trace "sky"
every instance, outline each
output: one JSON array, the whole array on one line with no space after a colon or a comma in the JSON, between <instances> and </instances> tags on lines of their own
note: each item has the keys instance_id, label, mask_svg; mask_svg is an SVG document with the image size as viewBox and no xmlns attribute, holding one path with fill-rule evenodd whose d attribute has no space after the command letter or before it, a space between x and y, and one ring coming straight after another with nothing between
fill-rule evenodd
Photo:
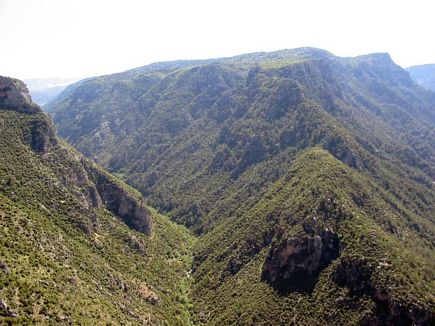
<instances>
[{"instance_id":1,"label":"sky","mask_svg":"<svg viewBox=\"0 0 435 326\"><path fill-rule=\"evenodd\" d=\"M157 0L0 0L0 74L22 79L56 77L85 77L117 72L159 61L221 57L253 52L277 50L308 46L322 48L340 56L353 56L375 52L388 52L396 63L404 67L420 64L435 63L435 43L432 38L435 31L435 0L429 0L316 0L269 0L265 1L249 0Z\"/></svg>"}]
</instances>

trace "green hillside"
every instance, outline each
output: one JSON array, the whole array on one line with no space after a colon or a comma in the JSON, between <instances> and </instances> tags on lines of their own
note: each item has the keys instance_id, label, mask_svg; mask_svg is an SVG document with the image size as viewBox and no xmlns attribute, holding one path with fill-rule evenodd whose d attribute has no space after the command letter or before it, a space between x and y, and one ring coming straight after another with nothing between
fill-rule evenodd
<instances>
[{"instance_id":1,"label":"green hillside","mask_svg":"<svg viewBox=\"0 0 435 326\"><path fill-rule=\"evenodd\" d=\"M208 325L218 325L236 323L247 325L279 325L283 324L318 325L324 323L354 325L398 325L425 324L433 317L434 303L433 219L430 224L422 220L422 233L409 228L394 208L397 202L389 202L390 198L367 178L343 164L326 151L319 148L311 148L302 153L294 162L286 175L271 185L254 206L242 205L237 219L223 222L201 239L195 249L194 284L193 293L198 320Z\"/></svg>"},{"instance_id":2,"label":"green hillside","mask_svg":"<svg viewBox=\"0 0 435 326\"><path fill-rule=\"evenodd\" d=\"M185 295L183 300L190 309L192 323L208 325L306 324L429 325L435 321L434 275L435 219L435 94L418 86L403 69L396 65L387 54L374 54L342 59L320 49L303 48L269 53L257 53L221 59L159 63L116 74L87 79L69 87L47 107L54 119L60 135L81 152L91 158L141 192L148 204L169 215L173 221L186 226L199 236L192 249L193 259L192 279L183 285Z\"/></svg>"},{"instance_id":3,"label":"green hillside","mask_svg":"<svg viewBox=\"0 0 435 326\"><path fill-rule=\"evenodd\" d=\"M101 169L63 142L56 138L51 120L34 105L26 100L20 102L26 95L21 82L1 77L0 84L0 246L0 324L144 324L189 324L189 313L187 303L181 300L188 277L185 272L190 269L192 238L186 230L169 222L166 218L143 204L143 199L137 192Z\"/></svg>"},{"instance_id":4,"label":"green hillside","mask_svg":"<svg viewBox=\"0 0 435 326\"><path fill-rule=\"evenodd\" d=\"M299 49L247 55L226 59L190 63L168 63L83 81L72 87L50 106L60 134L78 149L124 179L144 194L151 205L171 214L173 218L200 233L211 228L215 220L232 211L225 203L225 212L217 211L221 201L227 202L228 195L234 191L241 194L236 202L257 196L263 188L283 175L298 152L310 146L321 146L351 167L366 171L382 183L398 187L400 178L410 179L410 186L400 190L413 202L408 203L426 211L434 209L419 199L435 177L434 163L435 159L435 126L434 93L427 92L415 85L404 70L394 64L386 53L352 58L338 58L325 51L313 49Z\"/></svg>"}]
</instances>

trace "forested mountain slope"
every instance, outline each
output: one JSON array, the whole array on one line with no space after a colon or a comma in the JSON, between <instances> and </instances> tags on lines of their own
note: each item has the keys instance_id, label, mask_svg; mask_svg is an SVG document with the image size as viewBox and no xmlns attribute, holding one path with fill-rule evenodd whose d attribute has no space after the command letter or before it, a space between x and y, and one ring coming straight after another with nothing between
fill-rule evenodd
<instances>
[{"instance_id":1,"label":"forested mountain slope","mask_svg":"<svg viewBox=\"0 0 435 326\"><path fill-rule=\"evenodd\" d=\"M177 62L150 66L123 73L87 80L73 86L50 107L60 134L81 151L115 172L143 192L154 205L172 213L175 219L193 227L200 232L215 220L211 208L217 200L227 197L224 190L241 182L246 184L244 177L263 167L261 184L275 180L284 173L295 154L302 149L315 145L322 146L348 165L385 179L379 172L381 165L429 186L434 176L435 140L435 95L415 85L405 71L394 64L387 54L377 54L353 58L338 58L322 50L298 49L273 53L247 55L203 63ZM257 184L256 192L263 186Z\"/></svg>"},{"instance_id":2,"label":"forested mountain slope","mask_svg":"<svg viewBox=\"0 0 435 326\"><path fill-rule=\"evenodd\" d=\"M70 324L115 323L188 324L187 306L176 301L176 296L182 293L182 286L186 281L186 271L189 267L189 253L192 239L187 232L146 206L140 194L87 159L62 141L57 139L51 119L32 102L23 83L15 79L0 77L0 324Z\"/></svg>"},{"instance_id":3,"label":"forested mountain slope","mask_svg":"<svg viewBox=\"0 0 435 326\"><path fill-rule=\"evenodd\" d=\"M434 319L434 294L435 192L435 94L419 86L386 54L374 54L350 58L339 58L323 50L304 48L202 61L184 61L156 64L117 74L88 79L71 86L48 106L62 136L84 154L94 159L138 189L150 204L171 215L174 220L189 227L201 237L195 244L193 298L196 321L208 324L317 323L325 319L332 323L369 324L427 324Z\"/></svg>"}]
</instances>

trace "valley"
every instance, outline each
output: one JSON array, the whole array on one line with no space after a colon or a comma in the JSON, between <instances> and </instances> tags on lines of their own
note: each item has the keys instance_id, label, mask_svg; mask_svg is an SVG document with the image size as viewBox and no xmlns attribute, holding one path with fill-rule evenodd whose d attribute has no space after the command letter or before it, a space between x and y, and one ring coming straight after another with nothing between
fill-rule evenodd
<instances>
[{"instance_id":1,"label":"valley","mask_svg":"<svg viewBox=\"0 0 435 326\"><path fill-rule=\"evenodd\" d=\"M353 57L339 57L318 48L302 48L272 52L262 52L218 59L161 62L111 75L89 78L70 85L42 110L32 102L20 80L0 78L0 203L1 207L0 314L6 322L47 322L89 324L99 321L115 324L187 325L319 325L323 324L370 325L429 325L435 321L435 189L435 93L418 85L386 52Z\"/></svg>"}]
</instances>

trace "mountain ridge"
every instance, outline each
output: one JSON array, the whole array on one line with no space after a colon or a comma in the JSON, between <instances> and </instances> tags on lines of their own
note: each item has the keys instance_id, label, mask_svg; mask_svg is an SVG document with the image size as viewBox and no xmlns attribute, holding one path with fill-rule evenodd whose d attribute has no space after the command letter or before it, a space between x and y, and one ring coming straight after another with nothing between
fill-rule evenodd
<instances>
[{"instance_id":1,"label":"mountain ridge","mask_svg":"<svg viewBox=\"0 0 435 326\"><path fill-rule=\"evenodd\" d=\"M401 312L399 307L407 306L406 300L399 303L392 287L404 288L403 281L391 279L402 274L392 271L400 268L399 252L392 253L390 236L366 218L370 215L362 210L377 210L378 215L384 208L374 207L366 186L361 185L364 179L324 150L319 148L311 148L297 158L288 174L273 185L265 196L252 209L248 209L235 223L224 222L206 235L196 248L194 266L196 281L194 285L195 296L204 300L206 308L213 316L207 321L217 325L230 315L232 319L240 318L242 324L262 322L261 316L269 309L275 309L274 313L268 316L268 322L278 324L284 320L291 320L295 323L310 323L318 324L320 320L329 320L335 323L358 324L392 324L425 323L424 310L417 309L419 317L407 317L407 307ZM344 299L346 305L358 307L362 303L357 301L368 294L379 308L377 317L368 315L361 318L356 311L338 309L334 304L326 305L321 301L348 288L355 294L351 299ZM259 267L263 282L257 282L251 274ZM282 306L267 306L269 300L277 300ZM328 288L331 292L325 295L321 288ZM389 278L389 286L385 288L385 278ZM237 303L238 299L246 303L240 307ZM244 240L240 242L240 233L245 233ZM351 191L347 192L348 184L352 184ZM268 282L276 292L267 287ZM222 252L214 247L227 249ZM207 303L218 304L217 308ZM321 306L324 310L312 308ZM249 287L245 291L242 286ZM311 316L306 316L308 310Z\"/></svg>"},{"instance_id":2,"label":"mountain ridge","mask_svg":"<svg viewBox=\"0 0 435 326\"><path fill-rule=\"evenodd\" d=\"M435 245L435 195L433 191L435 174L435 94L419 86L385 53L348 58L336 57L325 51L313 49L297 49L233 57L200 64L196 61L152 65L123 73L87 79L73 86L50 105L50 111L61 135L74 146L140 191L148 204L170 215L172 220L184 225L199 236L191 248L193 269L181 301L189 302L189 321L195 324L320 324L322 320L332 324L371 325L431 325L435 317L433 249Z\"/></svg>"},{"instance_id":3,"label":"mountain ridge","mask_svg":"<svg viewBox=\"0 0 435 326\"><path fill-rule=\"evenodd\" d=\"M364 66L369 64L371 68L375 64L375 68L372 74L380 74L376 67L380 64L376 59L374 63L370 56L363 56L362 60L359 56L356 62L356 69L348 68L348 61L346 58L344 67L335 68L335 63L326 63L321 60L313 63L298 63L292 64L287 68L282 68L263 70L260 68L254 68L251 72L251 76L264 76L269 79L268 74L275 78L280 78L283 82L282 87L286 87L289 91L294 93L296 97L291 101L304 101L307 103L314 100L316 103L314 106L310 104L312 108L313 112L319 112L322 117L321 120L328 119L330 125L338 123L346 123L345 127L354 129L352 132L354 133L359 130L355 128L355 119L359 119L358 123L362 129L357 137L359 143L369 149L373 154L376 150L373 146L375 139L372 140L371 144L367 144L367 140L365 138L373 130L373 126L367 125L361 125L360 121L364 121L357 115L362 115L361 110L357 107L364 107L364 115L369 114L371 115L371 121L378 125L378 130L383 129L390 134L385 135L390 137L390 142L396 142L404 136L399 137L394 133L402 132L403 128L404 118L399 116L391 110L397 110L399 106L407 100L406 98L402 99L403 95L397 96L398 94L390 91L390 93L386 92L385 94L391 94L389 97L384 99L385 95L381 95L381 98L375 91L374 96L379 97L378 103L382 103L382 101L391 101L391 97L394 97L398 104L387 104L392 107L386 107L381 110L385 111L381 114L388 114L389 116L388 121L385 117L383 122L378 117L381 112L379 108L379 104L369 102L373 100L356 93L352 89L350 95L351 103L349 103L354 106L353 113L354 117L350 116L347 109L343 108L341 112L336 108L344 105L348 106L349 104L345 103L337 105L331 102L330 98L338 98L334 101L342 102L347 100L341 95L342 89L349 88L344 85L350 82L347 78L338 83L334 81L332 71L331 69L337 69L339 74L342 74L344 68L344 73L349 74L348 69L351 69L351 72L354 71L359 74L361 70L364 71L368 69ZM58 109L59 113L53 112L54 119L62 122L59 126L61 135L67 135L67 139L79 148L83 150L86 155L93 155L96 160L113 171L115 171L121 168L125 169L123 161L128 160L134 162L143 160L139 156L142 156L140 149L136 148L128 150L124 149L119 150L115 150L113 154L103 148L107 145L110 149L111 143L117 143L121 144L123 142L122 137L118 141L111 137L113 136L107 137L104 135L116 135L116 129L122 130L125 127L114 125L112 121L116 121L117 117L117 104L113 102L113 111L107 110L99 116L94 113L90 116L85 118L87 120L83 124L79 121L70 120L67 115L73 117L75 113L70 111L70 109L66 110L62 110ZM138 130L143 122L145 117L149 114L158 117L159 113L152 113L152 111L146 111L143 116L141 106L145 108L149 105L154 106L153 102L159 101L157 97L152 94L152 85L157 82L158 83L158 77L152 77L153 79L148 83L146 87L151 87L145 96L134 95L137 99L132 102L132 98L120 99L120 103L126 100L127 107L130 106L129 112L125 120L124 124L127 123L130 130L130 133L133 137L137 131L139 134L144 132ZM195 126L192 122L197 121L196 125L201 121L202 117L196 118L194 111L187 113L178 112L174 109L172 109L176 114L163 122L156 121L161 127L169 131L170 137L177 137L177 134L171 134L181 128L182 129L191 126ZM170 75L166 78L178 79L180 75L180 79L184 74L188 79L193 74L199 74L197 78L205 78L206 74L211 74L216 73L217 78L222 78L218 75L222 73L233 76L239 80L243 80L243 77L239 75L229 68L222 69L218 64L217 67L215 64L207 66L194 67L192 72L182 70L177 72L175 75ZM230 119L238 119L237 114L243 115L245 109L239 104L244 102L237 103L238 100L234 101L229 94L221 99L222 103L226 103L232 105L232 100L235 105L242 107L240 113L231 113L216 107L209 112L208 115L215 114L214 112L218 112L219 115L207 117L204 119L213 123L219 128L219 124L226 123L225 120ZM417 136L411 138L413 149L407 149L408 152L415 157L413 160L421 160L420 156L422 155L427 157L428 155L433 157L433 148L428 148L427 144L423 145L424 144L418 145L419 139ZM395 77L397 72L401 84L402 83L404 87L414 87L412 81L404 71L399 67L395 65L391 62L391 68L389 68L388 73L391 74L390 80ZM424 120L429 119L429 122L435 121L435 117L433 111L422 108L425 115L420 117L425 119L420 119L421 129L417 132L422 133L427 132L430 134L434 135L433 127L427 125L427 124ZM222 81L212 81L215 88L217 84L221 89L214 90L211 88L207 92L217 92L214 96L220 97L224 93L233 86L227 86L225 84L226 82L223 78ZM270 123L280 118L285 111L282 113L276 108L272 106L269 110L273 109L266 120L270 120ZM106 122L100 122L100 127L94 131L91 130L97 126L99 122L90 124L87 130L82 127L87 126L91 120L101 120L102 116L107 115L115 114L113 117L108 117ZM292 134L285 135L290 131L286 131L280 136L280 140L277 140L276 143L283 143L285 147L293 144L287 143L287 139L295 138ZM133 138L126 135L126 139L131 138L121 146L129 148L133 145L129 144L141 144L144 140L134 140ZM337 155L348 155L347 160L349 160L350 164L357 164L357 162L351 162L356 157L348 156L354 151L350 150L347 153L343 152ZM431 164L421 162L422 166L426 166L425 168L429 175L433 176L433 168L429 168ZM190 88L186 88L186 95L179 95L182 96L193 96L188 98L188 102L190 98L194 99L198 102L200 98L193 94L189 95ZM182 88L175 84L168 89L169 92L181 92ZM373 75L362 76L369 80L373 85L369 85L369 87L379 87L379 85L372 82L373 78ZM214 159L215 163L211 163L216 169L216 165L219 160L219 155L226 155L218 151ZM166 106L165 101L170 105L171 99L162 98L162 108L165 110L170 110L164 107ZM410 113L401 109L404 117L412 121L415 117L411 117ZM150 132L154 132L157 135L161 134L159 130L150 124L149 126ZM203 105L211 105L206 103L202 104L195 104L194 102L186 103L192 107L191 111L197 105L199 107ZM83 136L74 132L73 127L77 129L76 125L83 126L79 128L80 132L84 132ZM301 94L309 93L311 97L308 101L301 98ZM294 84L284 84L292 78L300 79ZM245 87L252 87L254 91L257 92L259 85L250 83L252 84ZM95 134L94 138L87 138L86 133ZM111 156L98 158L99 152L104 153L104 156L110 155ZM283 108L287 105L291 104L293 105L297 102L291 103L287 103L283 102ZM381 55L382 60L388 59L389 57L385 55ZM144 190L142 185L135 184L140 190ZM76 104L73 110L81 110ZM403 141L402 144L398 144L393 147L398 148L403 145ZM162 146L155 148L160 151L165 147ZM67 129L63 129L69 124L71 124L71 128ZM88 111L83 111L77 116L81 116ZM314 82L314 77L318 78L319 83ZM131 167L132 171L127 173L131 174L134 171L135 167ZM149 178L154 179L152 173L149 173ZM80 137L83 137L84 141L81 145ZM134 153L137 153L139 158L134 158ZM418 111L413 111L412 115L418 114ZM224 136L222 132L226 129L222 129L220 138ZM276 87L273 83L267 87ZM147 137L144 133L141 137L147 139ZM361 60L363 64L362 68L359 67ZM111 128L115 128L115 132L111 132ZM154 202L158 207L161 203ZM332 114L333 118L325 116ZM271 145L266 145L273 151ZM146 161L151 159L145 159L145 167L147 165ZM329 80L324 84L323 79ZM204 94L204 99L208 96L208 94ZM249 73L246 78L250 80ZM83 103L85 109L86 107L87 103ZM314 107L319 104L319 109ZM248 93L242 96L250 96ZM392 86L396 87L395 81ZM249 157L247 156L248 163L249 165ZM374 58L379 58L376 54ZM369 58L369 62L367 64L367 58ZM101 99L103 97L97 97L97 99ZM326 112L321 109L326 108ZM124 173L127 171L120 171L119 172ZM113 98L113 94L108 91L111 95ZM346 136L343 140L350 137ZM241 93L236 95L240 97ZM410 139L405 141L409 143ZM354 86L360 87L358 84ZM398 87L402 87L399 83ZM179 118L175 116L179 114ZM259 119L263 119L261 115ZM209 121L211 117L213 121ZM217 139L217 143L221 141ZM254 142L251 146L255 146ZM418 149L418 153L414 152ZM334 111L331 110L334 106ZM215 103L218 105L219 101ZM192 117L188 115L193 114ZM153 144L151 140L150 145ZM412 98L408 101L415 99ZM222 141L226 142L223 138ZM234 86L234 80L232 82ZM203 87L201 84L199 87ZM285 93L288 90L284 90ZM160 93L160 90L156 91ZM406 95L406 92L402 93ZM267 105L269 104L265 103L263 104ZM105 106L101 106L102 109ZM230 117L234 115L234 118ZM201 125L199 128L203 128ZM175 131L171 131L172 128ZM383 134L382 137L386 137ZM194 144L190 145L194 147ZM260 145L264 147L264 144ZM245 155L251 155L248 153ZM339 121L336 120L338 117ZM146 120L144 123L147 124ZM144 182L147 183L146 179ZM193 85L192 85L194 87L198 87ZM330 94L326 96L325 94ZM156 129L155 131L151 130ZM272 76L276 75L276 77ZM109 141L109 143L105 142ZM228 145L226 145L227 149ZM231 70L224 70L229 69Z\"/></svg>"},{"instance_id":4,"label":"mountain ridge","mask_svg":"<svg viewBox=\"0 0 435 326\"><path fill-rule=\"evenodd\" d=\"M435 64L427 64L423 65L419 65L406 68L406 69L410 74L413 79L420 85L430 90L435 91Z\"/></svg>"}]
</instances>

